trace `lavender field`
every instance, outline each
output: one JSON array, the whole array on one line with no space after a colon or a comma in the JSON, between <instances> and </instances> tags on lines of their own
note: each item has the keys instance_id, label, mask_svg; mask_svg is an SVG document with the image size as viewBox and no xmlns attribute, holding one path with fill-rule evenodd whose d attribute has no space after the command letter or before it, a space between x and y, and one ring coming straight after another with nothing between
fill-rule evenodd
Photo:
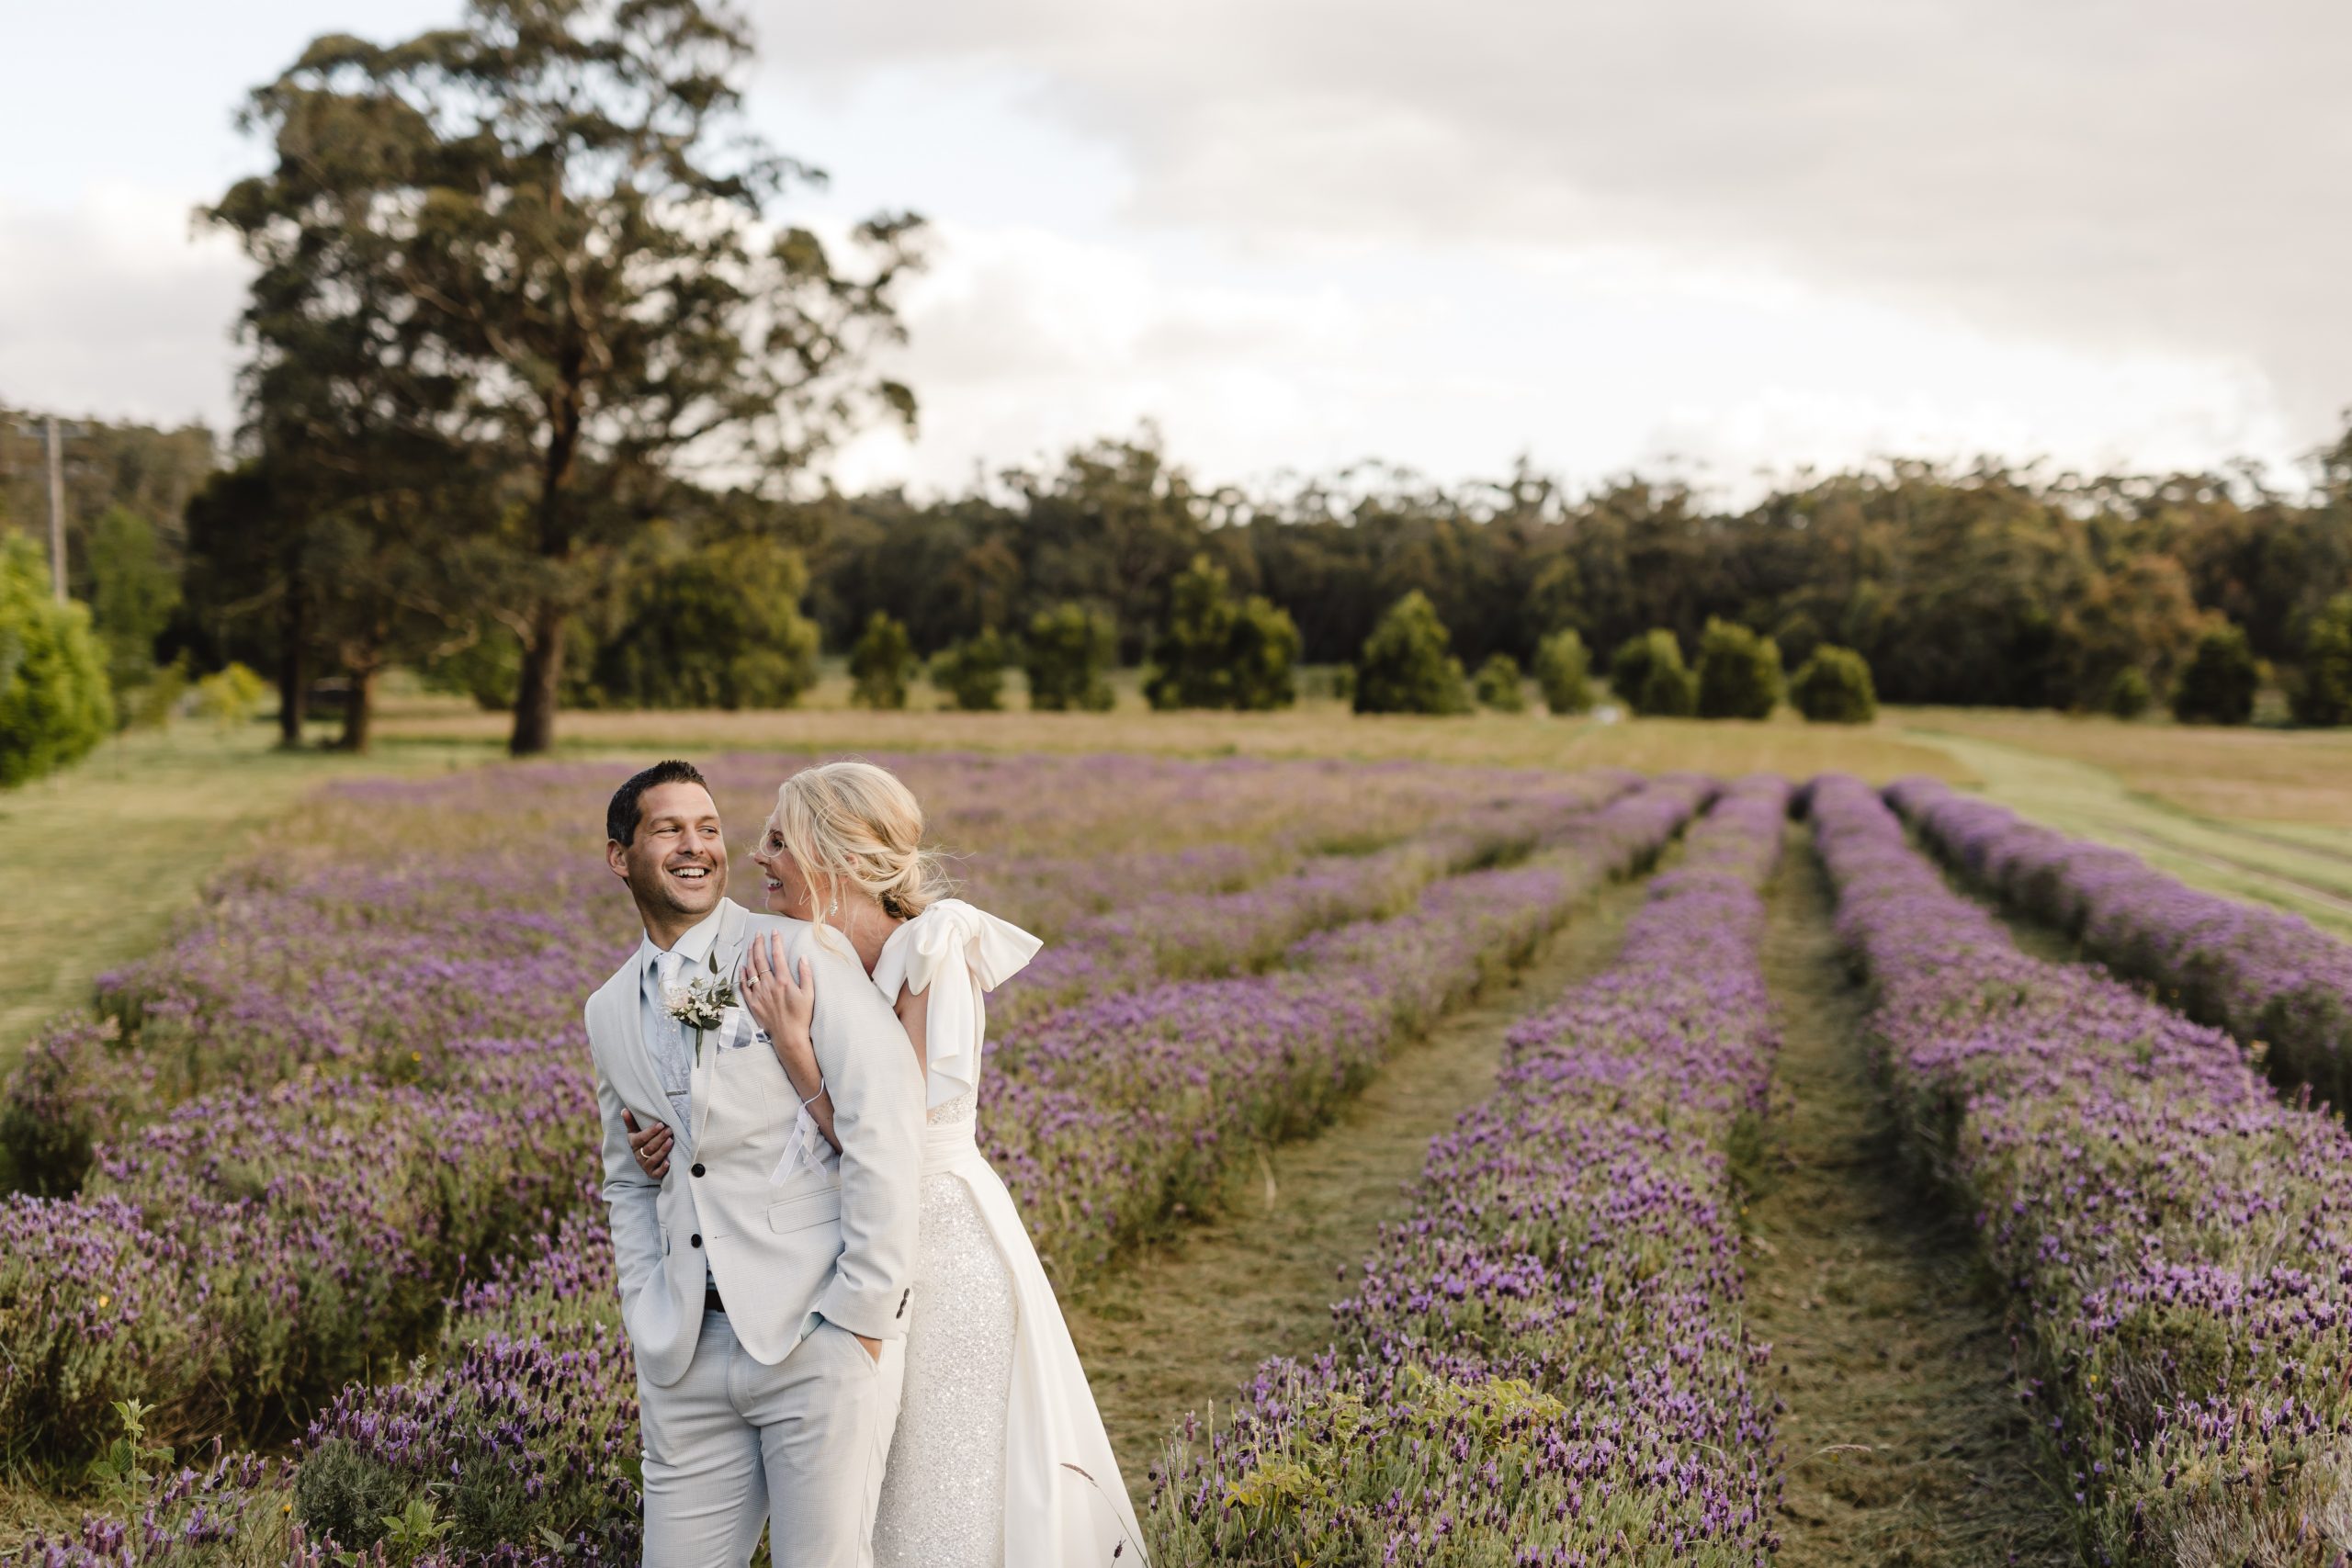
<instances>
[{"instance_id":1,"label":"lavender field","mask_svg":"<svg viewBox=\"0 0 2352 1568\"><path fill-rule=\"evenodd\" d=\"M2024 820L2000 807L1962 795L1936 780L1913 776L1890 785L1886 797L1940 857L2017 909L2066 931L2118 973L2151 983L2195 1017L2264 1052L2274 1075L2340 1106L2352 1103L2352 947L2296 915L2191 888L2121 850L2076 839Z\"/></svg>"},{"instance_id":2,"label":"lavender field","mask_svg":"<svg viewBox=\"0 0 2352 1568\"><path fill-rule=\"evenodd\" d=\"M1131 1472L1148 1561L1164 1564L1758 1564L1889 1561L1871 1533L1892 1503L1857 1481L1828 1524L1789 1514L1783 1415L1822 1383L1752 1328L1755 1294L1875 1289L1851 1257L1800 1280L1792 1239L1749 1216L1748 1196L1787 1100L1776 1084L1790 922L1826 924L1776 893L1826 868L1865 1021L1828 1048L1871 1060L1905 1148L1886 1175L1972 1224L1984 1274L1937 1302L2008 1346L2014 1426L1955 1412L1956 1441L2029 1451L2050 1525L2087 1563L2343 1563L2352 1548L2352 1145L2335 1116L2278 1097L2230 1032L2275 1043L2273 1064L2336 1061L2343 1017L2310 1005L2332 974L2249 911L2202 907L1939 785L1907 782L1891 795L1977 882L2065 924L2151 995L2094 971L2034 961L1906 840L1901 817L1858 782L1328 761L934 754L888 758L924 799L969 897L1046 939L1040 959L995 998L980 1133L1060 1291L1077 1293L1232 1213L1272 1147L1361 1135L1356 1098L1475 998L1509 998L1488 1087L1392 1186L1384 1224L1329 1238L1329 1317L1282 1329L1232 1398L1155 1413L1166 1450ZM90 1007L51 1021L0 1090L0 1130L18 1188L0 1201L0 1445L17 1502L0 1562L244 1565L630 1563L639 1561L636 1388L600 1204L582 999L639 940L634 915L598 852L612 765L558 762L330 788L261 854L233 863L160 951L100 980ZM794 759L736 754L707 765L740 852ZM1597 965L1544 993L1513 985L1624 886L1627 911ZM1958 1512L1908 1562L1994 1562ZM1811 1429L1874 1453L1865 1416L1805 1407ZM1265 1336L1238 1301L1223 1334Z\"/></svg>"}]
</instances>

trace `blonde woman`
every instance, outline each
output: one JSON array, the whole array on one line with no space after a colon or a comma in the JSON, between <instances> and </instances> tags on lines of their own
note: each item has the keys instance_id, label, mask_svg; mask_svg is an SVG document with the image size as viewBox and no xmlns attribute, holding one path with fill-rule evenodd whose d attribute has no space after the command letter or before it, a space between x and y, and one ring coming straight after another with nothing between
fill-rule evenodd
<instances>
[{"instance_id":1,"label":"blonde woman","mask_svg":"<svg viewBox=\"0 0 2352 1568\"><path fill-rule=\"evenodd\" d=\"M944 892L915 797L893 773L866 762L841 761L808 769L785 781L752 859L763 874L768 912L814 923L820 939L854 953L903 1023L923 1071L927 1109L914 1296L909 1317L902 1403L884 1476L873 1541L879 1568L1086 1568L1141 1562L1139 1530L1109 1442L1051 1286L1006 1188L977 1147L976 1115L985 1027L984 995L1029 963L1039 939ZM794 974L775 941L753 942L742 970L741 994L802 1102L792 1151L776 1175L837 1159L830 1100L810 1040L819 998L805 958ZM667 1155L652 1148L648 1169Z\"/></svg>"}]
</instances>

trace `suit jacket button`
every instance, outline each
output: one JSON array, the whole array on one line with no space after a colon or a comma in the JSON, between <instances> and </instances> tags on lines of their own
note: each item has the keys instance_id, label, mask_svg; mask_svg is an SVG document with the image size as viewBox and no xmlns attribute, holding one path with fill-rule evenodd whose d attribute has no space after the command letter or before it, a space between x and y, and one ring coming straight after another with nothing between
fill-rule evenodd
<instances>
[{"instance_id":1,"label":"suit jacket button","mask_svg":"<svg viewBox=\"0 0 2352 1568\"><path fill-rule=\"evenodd\" d=\"M690 1244L693 1247L699 1248L702 1245L702 1238L698 1233L691 1235Z\"/></svg>"},{"instance_id":2,"label":"suit jacket button","mask_svg":"<svg viewBox=\"0 0 2352 1568\"><path fill-rule=\"evenodd\" d=\"M690 1168L691 1176L698 1179L703 1177L706 1173L705 1166L701 1162L696 1162Z\"/></svg>"}]
</instances>

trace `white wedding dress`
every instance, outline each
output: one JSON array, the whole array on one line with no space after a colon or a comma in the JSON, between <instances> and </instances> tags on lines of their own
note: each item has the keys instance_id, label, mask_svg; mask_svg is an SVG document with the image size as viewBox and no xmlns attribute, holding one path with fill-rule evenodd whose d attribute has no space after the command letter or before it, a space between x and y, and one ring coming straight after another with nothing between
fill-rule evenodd
<instances>
[{"instance_id":1,"label":"white wedding dress","mask_svg":"<svg viewBox=\"0 0 2352 1568\"><path fill-rule=\"evenodd\" d=\"M1108 1568L1142 1562L1141 1535L1099 1413L1046 1275L1005 1186L977 1147L976 1115L985 1024L983 996L1026 964L1041 945L1037 938L959 899L934 904L890 935L872 973L875 984L894 1005L902 987L926 1000L927 1127L916 1280L907 1337L904 1393L879 1500L874 1543L878 1568Z\"/></svg>"}]
</instances>

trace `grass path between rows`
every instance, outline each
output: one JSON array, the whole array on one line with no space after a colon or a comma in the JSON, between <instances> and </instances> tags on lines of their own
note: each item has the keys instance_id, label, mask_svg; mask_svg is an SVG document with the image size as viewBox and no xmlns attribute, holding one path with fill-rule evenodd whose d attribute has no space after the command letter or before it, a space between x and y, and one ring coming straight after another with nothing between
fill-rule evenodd
<instances>
[{"instance_id":1,"label":"grass path between rows","mask_svg":"<svg viewBox=\"0 0 2352 1568\"><path fill-rule=\"evenodd\" d=\"M1395 1052L1359 1097L1316 1135L1273 1146L1229 1185L1218 1211L1136 1252L1121 1266L1064 1301L1066 1314L1127 1483L1140 1507L1169 1434L1187 1412L1224 1412L1262 1359L1277 1355L1308 1359L1330 1344L1329 1303L1344 1295L1383 1224L1405 1216L1405 1186L1421 1171L1430 1138L1450 1129L1460 1112L1492 1091L1505 1031L1604 965L1617 953L1626 919L1645 896L1645 878L1610 884L1578 906L1520 970L1444 1018L1426 1035Z\"/></svg>"},{"instance_id":2,"label":"grass path between rows","mask_svg":"<svg viewBox=\"0 0 2352 1568\"><path fill-rule=\"evenodd\" d=\"M2034 1438L2012 1395L2009 1337L1977 1273L1969 1226L1904 1162L1894 1121L1871 1077L1860 1030L1866 1004L1835 942L1828 884L1804 832L1796 829L1771 894L1763 964L1784 1034L1769 1123L1756 1150L1745 1159L1747 1316L1753 1336L1769 1344L1786 1476L1778 1568L2052 1568L2077 1562L2059 1506L2034 1469Z\"/></svg>"}]
</instances>

